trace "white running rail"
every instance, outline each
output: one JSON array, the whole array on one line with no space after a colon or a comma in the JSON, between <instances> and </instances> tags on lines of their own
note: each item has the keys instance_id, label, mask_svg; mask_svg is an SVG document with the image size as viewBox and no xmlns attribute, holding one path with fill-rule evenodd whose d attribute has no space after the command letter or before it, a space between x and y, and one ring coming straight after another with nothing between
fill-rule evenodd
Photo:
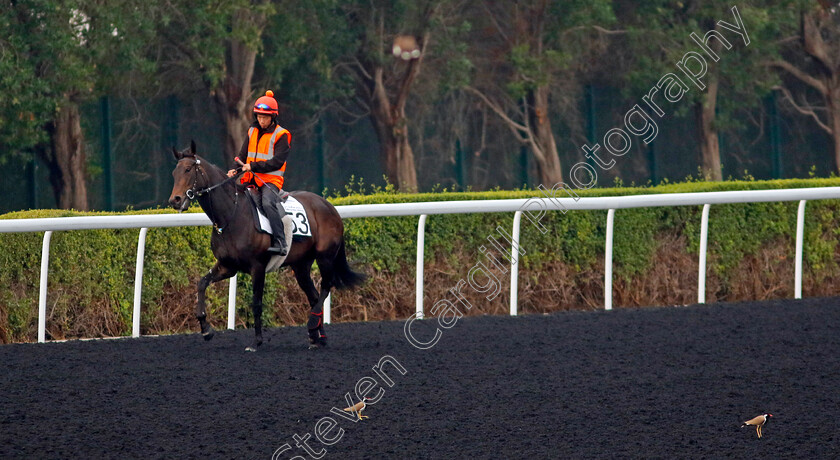
<instances>
[{"instance_id":1,"label":"white running rail","mask_svg":"<svg viewBox=\"0 0 840 460\"><path fill-rule=\"evenodd\" d=\"M607 237L605 244L605 309L612 308L612 226L616 209L670 206L704 206L701 227L701 240L706 243L708 232L708 214L710 205L742 203L800 201L797 216L795 282L795 298L801 298L803 238L805 202L809 200L840 198L840 187L817 188L638 195L616 197L566 198L544 198L538 197L522 199L455 201L358 205L337 206L341 218L404 216L418 216L416 298L417 311L422 314L423 302L423 243L427 216L445 214L507 212L514 212L512 256L518 251L519 226L522 212L530 213L526 205L538 203L541 210L608 210ZM132 336L139 336L143 259L147 228L211 225L204 213L183 213L178 214L141 214L122 216L97 216L0 220L0 233L19 232L45 232L43 240L39 302L38 341L45 342L46 303L50 240L53 231L140 228L136 268ZM698 289L698 302L705 302L705 245L701 244ZM236 282L233 278L230 287L228 328L234 326ZM515 316L518 311L518 280L511 278L510 313ZM519 257L512 257L512 275L517 278ZM330 298L324 305L325 323L330 317Z\"/></svg>"}]
</instances>

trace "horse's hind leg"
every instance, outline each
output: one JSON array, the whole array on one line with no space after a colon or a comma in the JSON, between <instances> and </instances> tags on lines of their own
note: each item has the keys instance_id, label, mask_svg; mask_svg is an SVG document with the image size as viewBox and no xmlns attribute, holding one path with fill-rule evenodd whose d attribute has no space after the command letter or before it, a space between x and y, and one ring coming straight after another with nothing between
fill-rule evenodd
<instances>
[{"instance_id":1,"label":"horse's hind leg","mask_svg":"<svg viewBox=\"0 0 840 460\"><path fill-rule=\"evenodd\" d=\"M253 286L253 296L251 305L254 318L255 334L254 340L250 346L246 347L246 351L254 352L262 343L262 324L263 296L265 277L265 266L259 266L252 269L251 273Z\"/></svg>"},{"instance_id":2,"label":"horse's hind leg","mask_svg":"<svg viewBox=\"0 0 840 460\"><path fill-rule=\"evenodd\" d=\"M307 297L311 309L317 304L318 298L318 291L310 275L311 270L312 260L299 262L291 267L294 273L296 279L301 289Z\"/></svg>"},{"instance_id":3,"label":"horse's hind leg","mask_svg":"<svg viewBox=\"0 0 840 460\"><path fill-rule=\"evenodd\" d=\"M329 295L333 284L334 272L332 265L332 261L325 258L319 258L317 262L321 276L320 290L317 301L311 310L308 325L310 341L317 345L326 346L326 336L324 331L323 318L323 305L326 299Z\"/></svg>"},{"instance_id":4,"label":"horse's hind leg","mask_svg":"<svg viewBox=\"0 0 840 460\"><path fill-rule=\"evenodd\" d=\"M322 326L322 308L318 307L319 295L310 274L312 261L311 259L295 264L292 268L296 279L300 287L307 297L310 307L310 313L308 323L308 331L311 345L316 346L319 344L319 337L324 334L319 334L319 326Z\"/></svg>"},{"instance_id":5,"label":"horse's hind leg","mask_svg":"<svg viewBox=\"0 0 840 460\"><path fill-rule=\"evenodd\" d=\"M229 278L235 274L235 271L223 266L218 261L209 272L199 280L197 284L198 290L197 294L196 317L200 324L202 334L205 340L211 340L214 333L213 329L206 320L206 290L209 285L223 279Z\"/></svg>"}]
</instances>

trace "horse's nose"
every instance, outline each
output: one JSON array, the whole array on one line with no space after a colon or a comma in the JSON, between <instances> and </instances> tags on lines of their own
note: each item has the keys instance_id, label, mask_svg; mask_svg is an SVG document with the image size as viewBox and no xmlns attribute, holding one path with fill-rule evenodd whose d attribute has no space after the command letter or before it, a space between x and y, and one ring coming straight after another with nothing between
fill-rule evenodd
<instances>
[{"instance_id":1,"label":"horse's nose","mask_svg":"<svg viewBox=\"0 0 840 460\"><path fill-rule=\"evenodd\" d=\"M176 208L180 206L184 198L180 195L172 195L174 196L170 197L169 202L172 207Z\"/></svg>"}]
</instances>

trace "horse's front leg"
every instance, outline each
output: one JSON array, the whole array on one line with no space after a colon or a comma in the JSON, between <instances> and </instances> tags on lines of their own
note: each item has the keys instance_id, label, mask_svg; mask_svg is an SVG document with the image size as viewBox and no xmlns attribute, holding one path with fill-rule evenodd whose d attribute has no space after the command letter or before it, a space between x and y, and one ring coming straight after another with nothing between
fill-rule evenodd
<instances>
[{"instance_id":1,"label":"horse's front leg","mask_svg":"<svg viewBox=\"0 0 840 460\"><path fill-rule=\"evenodd\" d=\"M200 324L202 334L205 340L211 340L214 333L213 329L206 320L206 289L212 283L229 278L235 274L235 271L224 266L218 261L209 272L198 281L198 289L196 311L196 317Z\"/></svg>"},{"instance_id":2,"label":"horse's front leg","mask_svg":"<svg viewBox=\"0 0 840 460\"><path fill-rule=\"evenodd\" d=\"M265 266L258 266L253 268L251 273L253 286L253 296L251 305L254 318L255 336L253 343L245 349L253 353L262 343L262 325L263 295L265 279Z\"/></svg>"}]
</instances>

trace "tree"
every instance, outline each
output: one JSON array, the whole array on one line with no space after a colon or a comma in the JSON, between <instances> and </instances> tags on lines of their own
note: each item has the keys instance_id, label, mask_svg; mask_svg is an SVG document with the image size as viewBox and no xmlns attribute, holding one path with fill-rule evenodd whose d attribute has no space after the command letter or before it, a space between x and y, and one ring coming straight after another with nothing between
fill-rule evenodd
<instances>
[{"instance_id":1,"label":"tree","mask_svg":"<svg viewBox=\"0 0 840 460\"><path fill-rule=\"evenodd\" d=\"M5 80L6 85L13 86L3 93L15 95L12 100L12 113L5 113L5 118L11 118L14 125L35 129L32 135L19 135L7 141L21 148L34 149L49 167L51 183L58 206L64 208L87 209L87 192L85 184L85 154L79 119L78 100L92 81L91 71L87 66L90 48L85 41L84 18L80 12L74 16L71 9L62 9L52 2L36 1L14 1L4 13L8 26L7 43L16 43L9 66L17 69L12 78L19 81ZM38 82L34 88L25 88L27 82ZM19 106L16 118L14 111L15 106Z\"/></svg>"},{"instance_id":2,"label":"tree","mask_svg":"<svg viewBox=\"0 0 840 460\"><path fill-rule=\"evenodd\" d=\"M281 106L293 107L298 119L306 120L303 129L313 126L319 117L331 107L345 100L352 100L354 89L351 83L336 77L335 64L354 52L345 45L355 40L339 8L339 0L312 0L307 2L288 1L280 6L283 14L274 15L263 35L263 45L262 58L257 64L255 73L257 84L267 88L272 87Z\"/></svg>"},{"instance_id":3,"label":"tree","mask_svg":"<svg viewBox=\"0 0 840 460\"><path fill-rule=\"evenodd\" d=\"M224 124L224 153L230 164L243 143L252 119L251 104L255 98L253 87L256 59L262 45L263 35L276 10L269 0L235 0L223 2L216 0L200 0L196 1L177 1L162 8L162 19L159 29L160 36L164 38L164 58L160 64L162 73L175 91L185 89L178 81L187 76L187 86L199 81L208 91Z\"/></svg>"},{"instance_id":4,"label":"tree","mask_svg":"<svg viewBox=\"0 0 840 460\"><path fill-rule=\"evenodd\" d=\"M412 148L409 141L409 119L406 112L406 105L426 55L431 52L431 44L435 26L442 17L442 11L448 2L439 0L427 0L420 2L398 1L360 1L343 3L340 7L354 38L353 49L339 68L340 73L350 76L355 84L358 105L368 114L380 143L380 155L388 180L404 191L416 191L418 186L416 167ZM418 54L408 54L405 59L395 57L391 53L396 36L404 36L415 43Z\"/></svg>"},{"instance_id":5,"label":"tree","mask_svg":"<svg viewBox=\"0 0 840 460\"><path fill-rule=\"evenodd\" d=\"M0 104L0 121L3 144L18 150L34 150L47 165L56 201L60 208L88 209L86 179L87 159L79 109L81 103L99 95L120 73L141 60L143 45L148 37L143 31L148 17L142 9L144 4L134 0L111 2L107 5L94 0L14 0L0 13L3 23L4 37L0 39L0 68L9 71L0 81L0 92L13 97Z\"/></svg>"},{"instance_id":6,"label":"tree","mask_svg":"<svg viewBox=\"0 0 840 460\"><path fill-rule=\"evenodd\" d=\"M49 119L54 109L54 104L49 94L50 90L47 80L36 78L37 68L29 56L34 52L28 34L24 33L24 26L27 15L23 8L17 3L7 3L0 10L0 30L5 31L0 37L0 92L4 95L0 100L0 147L0 162L21 161L25 158L22 152L47 141L46 133L42 128Z\"/></svg>"},{"instance_id":7,"label":"tree","mask_svg":"<svg viewBox=\"0 0 840 460\"><path fill-rule=\"evenodd\" d=\"M723 180L719 135L722 129L732 129L740 124L736 113L745 108L756 107L776 82L776 78L764 70L763 61L776 54L777 25L772 13L783 6L757 1L741 2L735 7L724 1L706 1L692 0L685 2L661 1L632 2L628 17L622 18L631 28L627 51L632 58L625 80L634 92L648 93L652 86L665 86L661 79L668 73L680 81L669 79L679 85L667 102L680 103L671 113L684 114L689 110L693 112L696 132L700 145L700 167L707 180ZM659 100L664 101L663 89L659 88ZM668 110L668 106L662 106L663 112ZM665 113L655 113L661 118Z\"/></svg>"},{"instance_id":8,"label":"tree","mask_svg":"<svg viewBox=\"0 0 840 460\"><path fill-rule=\"evenodd\" d=\"M562 170L552 126L552 97L561 86L576 80L576 72L586 65L581 57L599 43L594 34L611 33L602 27L611 24L614 20L610 1L590 1L550 2L546 0L518 0L511 2L482 3L480 14L487 26L480 29L491 32L480 35L472 52L477 70L473 85L465 88L490 108L511 131L520 143L527 145L535 160L540 182L544 184L554 184L563 180ZM504 56L506 60L499 62L494 56Z\"/></svg>"},{"instance_id":9,"label":"tree","mask_svg":"<svg viewBox=\"0 0 840 460\"><path fill-rule=\"evenodd\" d=\"M805 3L799 13L799 25L789 21L786 28L797 40L785 40L785 49L782 58L768 61L769 66L779 69L786 78L787 84L778 86L788 103L800 114L810 117L818 127L830 136L833 142L835 171L840 172L840 7L825 1ZM805 86L801 91L792 90L791 80ZM814 93L820 102L812 103Z\"/></svg>"}]
</instances>

